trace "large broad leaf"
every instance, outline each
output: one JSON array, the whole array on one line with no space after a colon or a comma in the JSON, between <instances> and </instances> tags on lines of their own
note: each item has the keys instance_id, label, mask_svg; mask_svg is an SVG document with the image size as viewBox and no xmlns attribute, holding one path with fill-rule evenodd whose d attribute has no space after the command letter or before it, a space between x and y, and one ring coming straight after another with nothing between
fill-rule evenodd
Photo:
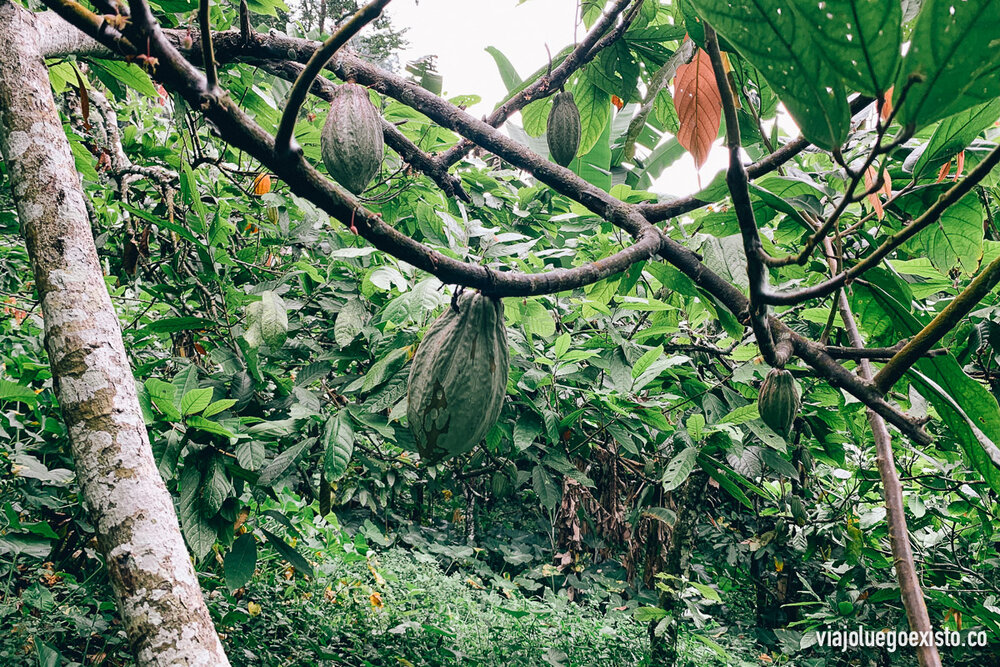
<instances>
[{"instance_id":1,"label":"large broad leaf","mask_svg":"<svg viewBox=\"0 0 1000 667\"><path fill-rule=\"evenodd\" d=\"M611 122L611 95L596 85L588 74L589 67L580 78L573 92L575 101L579 110L581 121L581 140L577 155L585 155L591 151L605 131L605 127Z\"/></svg>"},{"instance_id":2,"label":"large broad leaf","mask_svg":"<svg viewBox=\"0 0 1000 667\"><path fill-rule=\"evenodd\" d=\"M983 254L984 229L983 224L984 213L978 195L970 193L947 209L936 222L917 234L904 247L918 256L926 256L939 271L947 274L953 267L960 267L968 276L976 272ZM941 184L920 188L896 201L896 206L911 217L917 217L930 207L950 185Z\"/></svg>"},{"instance_id":3,"label":"large broad leaf","mask_svg":"<svg viewBox=\"0 0 1000 667\"><path fill-rule=\"evenodd\" d=\"M262 528L261 531L266 537L268 541L283 558L289 562L297 571L304 575L313 576L313 571L311 566L305 558L291 546L285 542L282 538L267 530Z\"/></svg>"},{"instance_id":4,"label":"large broad leaf","mask_svg":"<svg viewBox=\"0 0 1000 667\"><path fill-rule=\"evenodd\" d=\"M904 101L899 105L898 120L904 124L913 124L919 128L1000 95L1000 64L996 56L997 48L996 41L1000 35L1000 0L927 0L920 12L912 35L910 48L904 60L895 84L897 94L909 86Z\"/></svg>"},{"instance_id":5,"label":"large broad leaf","mask_svg":"<svg viewBox=\"0 0 1000 667\"><path fill-rule=\"evenodd\" d=\"M759 70L784 103L807 139L824 149L831 149L843 143L848 131L850 116L842 81L827 61L822 51L812 40L812 27L786 3L775 0L751 0L735 3L724 0L694 0L693 4L698 14L711 25Z\"/></svg>"},{"instance_id":6,"label":"large broad leaf","mask_svg":"<svg viewBox=\"0 0 1000 667\"><path fill-rule=\"evenodd\" d=\"M718 135L721 123L722 110L721 99L710 58L704 50L698 48L691 62L678 67L675 82L674 104L679 123L677 139L691 154L698 169L705 163L714 142Z\"/></svg>"},{"instance_id":7,"label":"large broad leaf","mask_svg":"<svg viewBox=\"0 0 1000 667\"><path fill-rule=\"evenodd\" d=\"M495 61L506 90L509 92L521 85L522 81L514 66L510 61L500 50L492 46L488 46L485 50L492 56Z\"/></svg>"},{"instance_id":8,"label":"large broad leaf","mask_svg":"<svg viewBox=\"0 0 1000 667\"><path fill-rule=\"evenodd\" d=\"M236 539L229 553L225 555L224 565L226 585L230 592L233 592L247 583L252 576L256 566L257 558L256 542L251 532L247 533Z\"/></svg>"},{"instance_id":9,"label":"large broad leaf","mask_svg":"<svg viewBox=\"0 0 1000 667\"><path fill-rule=\"evenodd\" d=\"M976 106L956 114L942 121L937 127L913 166L912 171L915 180L923 175L931 176L935 173L934 169L966 148L984 130L992 126L1000 115L1000 98L987 103Z\"/></svg>"},{"instance_id":10,"label":"large broad leaf","mask_svg":"<svg viewBox=\"0 0 1000 667\"><path fill-rule=\"evenodd\" d=\"M935 408L944 423L962 447L972 465L995 492L1000 490L1000 469L994 464L981 441L983 437L995 447L1000 441L1000 408L995 397L977 381L966 375L954 357L949 354L921 358L914 367L919 374L908 374L918 390ZM899 338L908 338L923 329L921 323L895 299L876 286L857 284L854 290L868 293L871 299L878 302L896 330Z\"/></svg>"},{"instance_id":11,"label":"large broad leaf","mask_svg":"<svg viewBox=\"0 0 1000 667\"><path fill-rule=\"evenodd\" d=\"M323 438L324 450L324 459L323 470L328 481L335 482L342 478L348 469L353 453L355 436L349 415L342 410L336 415L329 417L325 425Z\"/></svg>"},{"instance_id":12,"label":"large broad leaf","mask_svg":"<svg viewBox=\"0 0 1000 667\"><path fill-rule=\"evenodd\" d=\"M886 92L893 84L901 55L902 27L902 12L899 0L796 0L793 5L813 30L812 38L830 64L849 86L872 97Z\"/></svg>"}]
</instances>

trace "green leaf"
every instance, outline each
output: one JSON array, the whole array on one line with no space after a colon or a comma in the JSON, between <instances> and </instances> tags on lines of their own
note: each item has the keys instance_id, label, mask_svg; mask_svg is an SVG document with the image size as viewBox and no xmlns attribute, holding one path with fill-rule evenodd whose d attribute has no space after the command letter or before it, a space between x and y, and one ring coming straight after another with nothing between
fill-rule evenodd
<instances>
[{"instance_id":1,"label":"green leaf","mask_svg":"<svg viewBox=\"0 0 1000 667\"><path fill-rule=\"evenodd\" d=\"M731 476L743 478L736 473L723 467L716 461L710 457L705 455L699 455L698 460L704 470L724 489L732 496L747 508L751 510L753 506L748 497L731 478Z\"/></svg>"},{"instance_id":2,"label":"green leaf","mask_svg":"<svg viewBox=\"0 0 1000 667\"><path fill-rule=\"evenodd\" d=\"M575 102L579 110L581 121L581 140L577 155L585 155L593 149L611 121L611 98L610 94L598 87L588 73L596 65L592 63L583 73L573 91Z\"/></svg>"},{"instance_id":3,"label":"green leaf","mask_svg":"<svg viewBox=\"0 0 1000 667\"><path fill-rule=\"evenodd\" d=\"M233 485L226 473L226 469L220 455L216 455L212 460L202 480L201 491L203 506L208 516L214 516L221 510L223 503L227 498L235 494Z\"/></svg>"},{"instance_id":4,"label":"green leaf","mask_svg":"<svg viewBox=\"0 0 1000 667\"><path fill-rule=\"evenodd\" d=\"M313 571L311 566L305 558L289 545L281 538L266 529L261 528L261 530L275 550L297 570L302 574L308 576L313 576Z\"/></svg>"},{"instance_id":5,"label":"green leaf","mask_svg":"<svg viewBox=\"0 0 1000 667\"><path fill-rule=\"evenodd\" d=\"M37 394L29 387L23 386L11 381L0 379L0 401L18 401L33 407L37 404Z\"/></svg>"},{"instance_id":6,"label":"green leaf","mask_svg":"<svg viewBox=\"0 0 1000 667\"><path fill-rule=\"evenodd\" d=\"M205 408L202 414L205 417L209 417L229 409L237 403L237 399L222 399L212 403Z\"/></svg>"},{"instance_id":7,"label":"green leaf","mask_svg":"<svg viewBox=\"0 0 1000 667\"><path fill-rule=\"evenodd\" d=\"M235 437L235 433L218 422L206 419L199 415L193 415L185 419L185 422L189 427L224 437L229 438Z\"/></svg>"},{"instance_id":8,"label":"green leaf","mask_svg":"<svg viewBox=\"0 0 1000 667\"><path fill-rule=\"evenodd\" d=\"M643 510L643 515L653 518L669 526L673 526L676 522L677 518L676 513L666 508L660 507L650 507Z\"/></svg>"},{"instance_id":9,"label":"green leaf","mask_svg":"<svg viewBox=\"0 0 1000 667\"><path fill-rule=\"evenodd\" d=\"M997 47L995 41L1000 33L1000 0L926 0L918 16L910 41L910 45L895 83L895 97L908 87L905 99L898 107L898 119L901 124L912 124L919 128L951 115L1000 96L1000 67L995 56Z\"/></svg>"},{"instance_id":10,"label":"green leaf","mask_svg":"<svg viewBox=\"0 0 1000 667\"><path fill-rule=\"evenodd\" d=\"M325 425L323 438L324 454L323 468L326 478L330 482L338 481L343 477L347 470L353 455L355 436L350 417L344 410L337 414L329 417Z\"/></svg>"},{"instance_id":11,"label":"green leaf","mask_svg":"<svg viewBox=\"0 0 1000 667\"><path fill-rule=\"evenodd\" d=\"M546 133L548 115L552 107L553 102L552 97L546 97L532 102L525 106L521 111L521 116L524 130L529 136L536 137L540 137Z\"/></svg>"},{"instance_id":12,"label":"green leaf","mask_svg":"<svg viewBox=\"0 0 1000 667\"><path fill-rule=\"evenodd\" d=\"M183 534L196 560L204 557L211 549L215 542L217 534L215 530L202 515L198 501L199 496L198 491L201 481L201 472L195 465L188 463L184 468L179 482L180 494L178 515L181 523Z\"/></svg>"},{"instance_id":13,"label":"green leaf","mask_svg":"<svg viewBox=\"0 0 1000 667\"><path fill-rule=\"evenodd\" d=\"M509 93L523 82L522 81L515 68L506 56L498 49L492 46L488 46L485 50L492 56L496 64L505 87Z\"/></svg>"},{"instance_id":14,"label":"green leaf","mask_svg":"<svg viewBox=\"0 0 1000 667\"><path fill-rule=\"evenodd\" d=\"M257 440L245 440L237 446L236 451L237 461L242 468L252 471L258 469L263 462L266 454L266 449L263 443Z\"/></svg>"},{"instance_id":15,"label":"green leaf","mask_svg":"<svg viewBox=\"0 0 1000 667\"><path fill-rule=\"evenodd\" d=\"M300 443L289 448L279 454L261 473L257 483L260 486L268 486L282 478L285 474L294 464L297 459L304 453L316 442L316 438L307 438Z\"/></svg>"},{"instance_id":16,"label":"green leaf","mask_svg":"<svg viewBox=\"0 0 1000 667\"><path fill-rule=\"evenodd\" d=\"M390 378L405 364L412 348L408 347L393 349L384 356L374 363L366 374L362 386L362 391L367 392L377 387Z\"/></svg>"},{"instance_id":17,"label":"green leaf","mask_svg":"<svg viewBox=\"0 0 1000 667\"><path fill-rule=\"evenodd\" d=\"M175 403L176 387L172 384L156 378L150 378L143 384L149 395L152 402L163 414L169 421L180 421L182 416L180 411Z\"/></svg>"},{"instance_id":18,"label":"green leaf","mask_svg":"<svg viewBox=\"0 0 1000 667\"><path fill-rule=\"evenodd\" d=\"M153 85L147 73L135 64L111 60L93 59L89 61L95 69L132 88L141 94L151 97L159 97L159 93Z\"/></svg>"},{"instance_id":19,"label":"green leaf","mask_svg":"<svg viewBox=\"0 0 1000 667\"><path fill-rule=\"evenodd\" d=\"M182 397L181 404L181 411L182 415L189 415L198 413L205 409L211 402L213 392L213 388L204 388L202 389L196 389L189 391Z\"/></svg>"},{"instance_id":20,"label":"green leaf","mask_svg":"<svg viewBox=\"0 0 1000 667\"><path fill-rule=\"evenodd\" d=\"M636 608L633 613L633 618L635 621L644 623L663 619L668 615L667 611L658 607L646 606Z\"/></svg>"},{"instance_id":21,"label":"green leaf","mask_svg":"<svg viewBox=\"0 0 1000 667\"><path fill-rule=\"evenodd\" d=\"M638 377L648 368L663 355L663 350L662 346L657 346L645 352L635 363L632 368L631 373L633 379Z\"/></svg>"},{"instance_id":22,"label":"green leaf","mask_svg":"<svg viewBox=\"0 0 1000 667\"><path fill-rule=\"evenodd\" d=\"M282 346L287 336L288 324L286 309L284 302L275 292L268 290L262 293L261 297L260 324L262 341L270 347L276 349Z\"/></svg>"},{"instance_id":23,"label":"green leaf","mask_svg":"<svg viewBox=\"0 0 1000 667\"><path fill-rule=\"evenodd\" d=\"M668 492L677 488L686 481L695 466L699 452L697 448L691 447L687 447L675 456L668 464L663 474L662 479L663 491Z\"/></svg>"},{"instance_id":24,"label":"green leaf","mask_svg":"<svg viewBox=\"0 0 1000 667\"><path fill-rule=\"evenodd\" d=\"M978 270L983 251L984 229L983 225L984 213L980 199L975 192L971 192L943 212L937 222L924 229L902 246L918 257L925 255L940 272L945 273L958 266L966 275L972 275ZM915 218L924 212L951 186L947 184L937 184L922 188L897 199L895 205L909 216Z\"/></svg>"},{"instance_id":25,"label":"green leaf","mask_svg":"<svg viewBox=\"0 0 1000 667\"><path fill-rule=\"evenodd\" d=\"M806 21L786 3L775 0L753 0L733 3L728 0L692 0L696 12L758 69L786 106L805 137L820 147L829 150L841 145L846 138L849 127L850 115L843 83L812 38L813 31Z\"/></svg>"},{"instance_id":26,"label":"green leaf","mask_svg":"<svg viewBox=\"0 0 1000 667\"><path fill-rule=\"evenodd\" d=\"M555 510L560 501L561 493L559 488L542 465L537 465L532 472L532 486L542 505L550 510Z\"/></svg>"},{"instance_id":27,"label":"green leaf","mask_svg":"<svg viewBox=\"0 0 1000 667\"><path fill-rule=\"evenodd\" d=\"M197 317L171 317L164 318L151 322L139 330L142 333L170 333L189 330L202 330L214 328L218 324L214 321L209 319Z\"/></svg>"},{"instance_id":28,"label":"green leaf","mask_svg":"<svg viewBox=\"0 0 1000 667\"><path fill-rule=\"evenodd\" d=\"M902 36L902 13L900 0L798 0L792 4L813 30L812 38L835 71L856 91L875 97L887 91L893 84L900 60Z\"/></svg>"},{"instance_id":29,"label":"green leaf","mask_svg":"<svg viewBox=\"0 0 1000 667\"><path fill-rule=\"evenodd\" d=\"M334 340L341 349L347 347L356 337L362 331L367 313L363 300L358 298L356 299L349 299L337 314L334 324Z\"/></svg>"},{"instance_id":30,"label":"green leaf","mask_svg":"<svg viewBox=\"0 0 1000 667\"><path fill-rule=\"evenodd\" d=\"M533 336L548 337L554 335L556 329L554 320L550 312L540 300L536 298L531 298L522 301L520 305L522 323L526 333Z\"/></svg>"},{"instance_id":31,"label":"green leaf","mask_svg":"<svg viewBox=\"0 0 1000 667\"><path fill-rule=\"evenodd\" d=\"M985 130L993 125L1000 116L1000 98L971 108L943 120L937 127L912 168L913 180L919 179L926 171L928 176L933 176L933 168L949 160L963 150Z\"/></svg>"},{"instance_id":32,"label":"green leaf","mask_svg":"<svg viewBox=\"0 0 1000 667\"><path fill-rule=\"evenodd\" d=\"M231 549L226 555L224 561L225 578L227 587L231 593L242 587L252 578L257 562L257 555L256 542L251 532L237 538Z\"/></svg>"},{"instance_id":33,"label":"green leaf","mask_svg":"<svg viewBox=\"0 0 1000 667\"><path fill-rule=\"evenodd\" d=\"M288 13L289 7L281 0L248 0L248 8L255 13L274 17L278 16L278 10Z\"/></svg>"}]
</instances>

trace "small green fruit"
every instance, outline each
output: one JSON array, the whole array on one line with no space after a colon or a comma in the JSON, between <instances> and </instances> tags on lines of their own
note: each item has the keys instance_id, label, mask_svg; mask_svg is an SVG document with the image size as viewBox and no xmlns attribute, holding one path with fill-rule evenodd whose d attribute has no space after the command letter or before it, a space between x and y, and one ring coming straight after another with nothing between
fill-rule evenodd
<instances>
[{"instance_id":1,"label":"small green fruit","mask_svg":"<svg viewBox=\"0 0 1000 667\"><path fill-rule=\"evenodd\" d=\"M800 408L800 398L792 373L782 369L771 369L760 387L758 398L758 411L764 423L777 433L785 437L789 435L792 426Z\"/></svg>"}]
</instances>

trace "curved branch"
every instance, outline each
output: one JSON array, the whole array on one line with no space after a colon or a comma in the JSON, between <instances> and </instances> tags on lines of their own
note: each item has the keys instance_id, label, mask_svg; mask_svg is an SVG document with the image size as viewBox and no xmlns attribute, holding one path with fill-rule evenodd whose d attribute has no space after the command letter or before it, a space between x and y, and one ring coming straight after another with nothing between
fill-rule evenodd
<instances>
[{"instance_id":1,"label":"curved branch","mask_svg":"<svg viewBox=\"0 0 1000 667\"><path fill-rule=\"evenodd\" d=\"M756 222L748 187L748 176L741 159L741 138L734 97L727 78L715 31L706 23L705 28L705 47L711 61L714 76L726 122L726 141L729 157L726 180L740 229L746 258L750 298L750 322L759 348L765 361L770 365L781 368L787 361L791 353L790 345L778 346L772 338L767 315L767 305L760 299L768 284L768 270L763 260L765 256Z\"/></svg>"},{"instance_id":2,"label":"curved branch","mask_svg":"<svg viewBox=\"0 0 1000 667\"><path fill-rule=\"evenodd\" d=\"M275 150L280 155L292 150L294 126L301 108L314 81L330 60L344 45L366 25L377 18L390 0L374 0L360 9L315 51L291 88L275 137ZM206 62L206 73L210 71ZM211 44L210 38L206 43Z\"/></svg>"},{"instance_id":3,"label":"curved branch","mask_svg":"<svg viewBox=\"0 0 1000 667\"><path fill-rule=\"evenodd\" d=\"M485 123L493 127L499 127L511 116L532 101L546 97L554 90L564 85L571 75L594 58L599 52L619 39L629 27L642 4L643 0L636 0L628 15L608 33L609 28L632 0L617 0L613 6L599 18L585 37L560 65L549 74L540 78L534 83L507 100L484 119ZM440 155L444 164L450 166L462 159L476 145L467 139L463 139Z\"/></svg>"},{"instance_id":4,"label":"curved branch","mask_svg":"<svg viewBox=\"0 0 1000 667\"><path fill-rule=\"evenodd\" d=\"M383 118L382 122L383 136L386 144L395 151L409 164L429 177L449 196L456 196L468 203L472 198L465 192L459 177L448 173L447 166L441 163L440 158L424 152L404 135L394 124ZM304 68L301 64L285 61L268 61L260 64L261 69L290 81L295 81ZM336 85L323 77L319 77L312 83L311 92L326 101L331 101Z\"/></svg>"},{"instance_id":5,"label":"curved branch","mask_svg":"<svg viewBox=\"0 0 1000 667\"><path fill-rule=\"evenodd\" d=\"M874 385L885 393L896 383L909 368L928 352L972 310L985 298L1000 281L1000 256L975 278L969 286L946 306L932 321L913 337L911 341L895 354L881 370L874 377Z\"/></svg>"},{"instance_id":6,"label":"curved branch","mask_svg":"<svg viewBox=\"0 0 1000 667\"><path fill-rule=\"evenodd\" d=\"M877 249L849 269L813 286L790 292L767 292L762 295L767 303L777 305L793 305L812 299L826 296L876 266L892 252L925 228L937 222L945 211L972 190L974 186L984 179L1000 161L1000 146L998 146L963 179L941 195L923 214L882 243Z\"/></svg>"}]
</instances>

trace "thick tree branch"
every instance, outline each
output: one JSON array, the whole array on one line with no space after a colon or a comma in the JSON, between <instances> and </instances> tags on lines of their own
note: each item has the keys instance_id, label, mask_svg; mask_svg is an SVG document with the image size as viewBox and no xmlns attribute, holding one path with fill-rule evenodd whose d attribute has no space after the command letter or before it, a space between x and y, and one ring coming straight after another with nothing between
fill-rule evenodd
<instances>
[{"instance_id":1,"label":"thick tree branch","mask_svg":"<svg viewBox=\"0 0 1000 667\"><path fill-rule=\"evenodd\" d=\"M889 391L908 369L929 351L991 292L1000 280L1000 256L975 278L969 286L946 306L932 321L913 337L911 341L892 357L889 361L874 377L874 384L883 392Z\"/></svg>"},{"instance_id":2,"label":"thick tree branch","mask_svg":"<svg viewBox=\"0 0 1000 667\"><path fill-rule=\"evenodd\" d=\"M929 226L936 223L947 209L971 191L973 187L983 180L996 165L1000 163L1000 146L992 150L968 175L945 192L920 216L884 242L870 254L850 268L823 282L799 290L788 292L768 292L763 295L767 303L778 305L792 305L812 299L824 297L876 266L891 253L915 235Z\"/></svg>"},{"instance_id":3,"label":"thick tree branch","mask_svg":"<svg viewBox=\"0 0 1000 667\"><path fill-rule=\"evenodd\" d=\"M618 40L631 24L643 0L635 0L631 11L617 26L611 27L617 19L633 0L617 0L613 6L598 19L584 38L570 54L548 75L541 77L534 83L511 97L484 119L485 123L493 127L500 127L508 118L531 102L545 97L553 91L564 85L573 73L596 57L598 53ZM476 144L467 139L463 139L442 154L441 159L444 164L450 166L462 159Z\"/></svg>"},{"instance_id":4,"label":"thick tree branch","mask_svg":"<svg viewBox=\"0 0 1000 667\"><path fill-rule=\"evenodd\" d=\"M711 61L726 123L726 143L729 154L729 162L726 179L741 232L746 259L750 298L750 322L759 348L765 361L770 365L781 368L787 362L792 350L790 343L784 342L780 347L772 337L768 321L767 306L760 296L768 289L768 269L763 260L765 255L759 235L748 187L748 176L741 159L742 146L735 101L730 87L714 30L705 24L705 47Z\"/></svg>"},{"instance_id":5,"label":"thick tree branch","mask_svg":"<svg viewBox=\"0 0 1000 667\"><path fill-rule=\"evenodd\" d=\"M315 51L292 86L275 137L275 151L280 155L299 148L293 142L294 127L300 110L314 81L330 60L342 47L366 25L380 16L382 11L390 0L374 0L361 8ZM206 62L206 74L209 71Z\"/></svg>"}]
</instances>

